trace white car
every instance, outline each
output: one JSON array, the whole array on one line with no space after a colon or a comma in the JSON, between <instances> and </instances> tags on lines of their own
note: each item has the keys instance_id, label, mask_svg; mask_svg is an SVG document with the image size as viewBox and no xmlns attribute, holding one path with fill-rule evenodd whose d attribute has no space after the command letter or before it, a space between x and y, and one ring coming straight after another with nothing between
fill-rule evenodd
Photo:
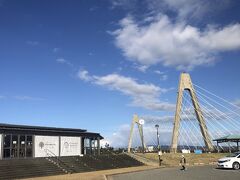
<instances>
[{"instance_id":1,"label":"white car","mask_svg":"<svg viewBox=\"0 0 240 180\"><path fill-rule=\"evenodd\" d=\"M236 153L231 154L225 157L218 160L218 164L217 164L219 168L231 168L236 169L234 170L240 169L240 152L236 152Z\"/></svg>"}]
</instances>

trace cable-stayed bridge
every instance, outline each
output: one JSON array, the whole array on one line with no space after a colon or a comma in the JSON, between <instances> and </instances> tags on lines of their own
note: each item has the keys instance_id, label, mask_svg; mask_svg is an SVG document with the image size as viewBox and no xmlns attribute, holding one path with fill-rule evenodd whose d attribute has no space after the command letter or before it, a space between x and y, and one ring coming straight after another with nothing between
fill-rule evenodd
<instances>
[{"instance_id":1,"label":"cable-stayed bridge","mask_svg":"<svg viewBox=\"0 0 240 180\"><path fill-rule=\"evenodd\" d=\"M201 149L206 152L213 151L222 151L230 150L235 151L240 150L238 144L240 141L240 107L235 104L192 82L189 74L185 73L181 73L177 96L177 99L175 115L159 117L151 116L145 116L139 117L135 114L133 119L129 138L128 151L133 147L142 146L145 150L150 145L158 148L158 137L160 142L161 147L172 152L177 152L177 150L185 149L190 150ZM226 136L231 137L230 139L215 141L213 140L221 139ZM160 126L157 130L155 127L156 124ZM141 123L142 119L144 119L145 124ZM138 128L133 129L136 124ZM157 138L157 131L159 131Z\"/></svg>"}]
</instances>

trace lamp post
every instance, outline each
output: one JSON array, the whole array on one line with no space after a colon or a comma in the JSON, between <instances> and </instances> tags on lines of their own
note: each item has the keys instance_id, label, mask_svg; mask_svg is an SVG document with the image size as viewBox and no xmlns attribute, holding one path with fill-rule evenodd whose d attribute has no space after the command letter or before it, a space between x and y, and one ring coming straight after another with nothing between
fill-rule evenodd
<instances>
[{"instance_id":1,"label":"lamp post","mask_svg":"<svg viewBox=\"0 0 240 180\"><path fill-rule=\"evenodd\" d=\"M159 131L158 133L159 125L157 124L156 123L155 127L157 130L157 136L158 150L159 164L160 167L161 165L161 154L160 149L159 136Z\"/></svg>"},{"instance_id":2,"label":"lamp post","mask_svg":"<svg viewBox=\"0 0 240 180\"><path fill-rule=\"evenodd\" d=\"M141 133L140 133L142 145L142 152L144 155L145 151L144 141L143 132L143 126L145 122L144 119L140 119L139 121L140 129Z\"/></svg>"}]
</instances>

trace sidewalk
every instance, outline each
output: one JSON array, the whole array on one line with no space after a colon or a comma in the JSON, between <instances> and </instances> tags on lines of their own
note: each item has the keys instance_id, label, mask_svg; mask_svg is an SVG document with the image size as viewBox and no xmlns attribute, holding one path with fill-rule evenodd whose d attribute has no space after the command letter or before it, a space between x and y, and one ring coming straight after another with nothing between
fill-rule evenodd
<instances>
[{"instance_id":1,"label":"sidewalk","mask_svg":"<svg viewBox=\"0 0 240 180\"><path fill-rule=\"evenodd\" d=\"M49 176L45 177L29 178L24 180L105 180L107 179L106 176L114 174L125 173L130 172L134 172L146 170L150 169L154 169L157 167L151 166L139 166L137 167L132 167L116 169L106 170L90 172L83 173L65 174L67 175Z\"/></svg>"}]
</instances>

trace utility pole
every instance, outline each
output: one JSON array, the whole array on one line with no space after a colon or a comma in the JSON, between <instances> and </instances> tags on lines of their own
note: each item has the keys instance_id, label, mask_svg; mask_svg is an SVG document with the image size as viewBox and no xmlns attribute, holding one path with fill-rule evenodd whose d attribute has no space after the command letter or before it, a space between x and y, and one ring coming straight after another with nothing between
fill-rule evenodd
<instances>
[{"instance_id":1,"label":"utility pole","mask_svg":"<svg viewBox=\"0 0 240 180\"><path fill-rule=\"evenodd\" d=\"M158 149L157 147L158 151L159 162L159 166L161 166L161 160L162 162L161 157L160 147L159 136L159 131L158 133L159 125L157 124L156 123L155 127L157 130L157 137Z\"/></svg>"}]
</instances>

